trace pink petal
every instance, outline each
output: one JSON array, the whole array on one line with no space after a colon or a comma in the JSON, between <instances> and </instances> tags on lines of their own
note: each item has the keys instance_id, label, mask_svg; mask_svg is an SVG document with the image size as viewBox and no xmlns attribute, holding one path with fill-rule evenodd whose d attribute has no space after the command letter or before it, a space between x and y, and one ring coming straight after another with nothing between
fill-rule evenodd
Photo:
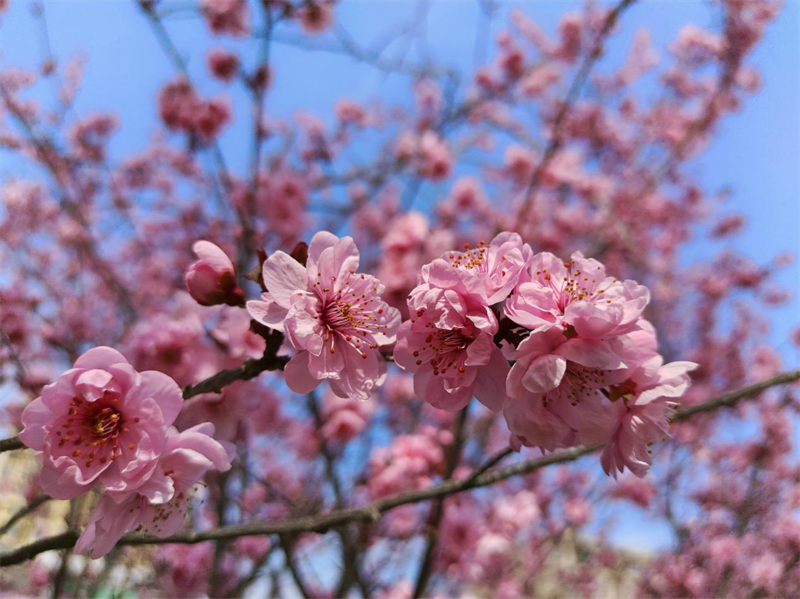
<instances>
[{"instance_id":1,"label":"pink petal","mask_svg":"<svg viewBox=\"0 0 800 599\"><path fill-rule=\"evenodd\" d=\"M234 271L234 266L231 260L223 250L211 242L204 240L198 240L193 246L193 251L198 257L202 261L208 264L218 272Z\"/></svg>"},{"instance_id":2,"label":"pink petal","mask_svg":"<svg viewBox=\"0 0 800 599\"><path fill-rule=\"evenodd\" d=\"M522 378L522 383L525 388L531 392L536 393L545 393L557 387L561 382L566 371L567 364L566 360L556 355L549 354L540 357L533 361L528 367Z\"/></svg>"},{"instance_id":3,"label":"pink petal","mask_svg":"<svg viewBox=\"0 0 800 599\"><path fill-rule=\"evenodd\" d=\"M35 450L40 450L44 447L45 436L48 430L44 427L51 425L54 419L54 414L44 403L42 398L37 398L26 407L23 412L21 417L24 428L19 434L20 440L28 447Z\"/></svg>"},{"instance_id":4,"label":"pink petal","mask_svg":"<svg viewBox=\"0 0 800 599\"><path fill-rule=\"evenodd\" d=\"M475 397L488 408L495 412L501 411L507 404L509 399L506 393L506 381L510 368L506 359L498 348L494 348L488 364L480 369L476 378L473 392Z\"/></svg>"},{"instance_id":5,"label":"pink petal","mask_svg":"<svg viewBox=\"0 0 800 599\"><path fill-rule=\"evenodd\" d=\"M284 332L284 323L288 310L280 305L273 299L269 293L264 293L261 300L253 300L247 301L246 306L248 312L253 319L273 329Z\"/></svg>"},{"instance_id":6,"label":"pink petal","mask_svg":"<svg viewBox=\"0 0 800 599\"><path fill-rule=\"evenodd\" d=\"M282 307L288 309L291 305L291 296L298 291L305 291L307 287L306 269L293 258L284 252L278 250L265 261L262 270L263 279L272 299Z\"/></svg>"},{"instance_id":7,"label":"pink petal","mask_svg":"<svg viewBox=\"0 0 800 599\"><path fill-rule=\"evenodd\" d=\"M181 389L175 381L167 375L156 371L146 371L140 373L140 383L132 392L131 398L141 400L152 397L159 406L165 426L169 426L175 421L183 406L183 398Z\"/></svg>"},{"instance_id":8,"label":"pink petal","mask_svg":"<svg viewBox=\"0 0 800 599\"><path fill-rule=\"evenodd\" d=\"M293 357L286 365L284 369L285 380L290 389L297 393L306 394L312 391L319 385L320 381L311 376L308 365L309 355L307 351L302 351Z\"/></svg>"},{"instance_id":9,"label":"pink petal","mask_svg":"<svg viewBox=\"0 0 800 599\"><path fill-rule=\"evenodd\" d=\"M92 369L103 369L114 364L121 363L129 363L120 352L112 348L104 346L100 346L89 350L79 357L75 363L73 368Z\"/></svg>"}]
</instances>

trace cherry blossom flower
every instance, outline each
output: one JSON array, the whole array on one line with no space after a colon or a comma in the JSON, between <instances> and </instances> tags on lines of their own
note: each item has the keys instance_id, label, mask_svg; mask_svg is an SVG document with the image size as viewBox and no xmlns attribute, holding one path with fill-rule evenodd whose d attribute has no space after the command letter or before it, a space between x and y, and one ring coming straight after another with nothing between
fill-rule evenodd
<instances>
[{"instance_id":1,"label":"cherry blossom flower","mask_svg":"<svg viewBox=\"0 0 800 599\"><path fill-rule=\"evenodd\" d=\"M151 477L165 447L167 427L176 419L183 403L181 390L170 377L155 371L136 372L120 353L110 347L98 347L86 352L54 383L45 387L41 395L23 411L22 420L25 427L19 435L22 442L35 451L43 467L39 481L47 495L60 499L69 499L84 493L97 484L111 491L122 492L139 488Z\"/></svg>"},{"instance_id":2,"label":"cherry blossom flower","mask_svg":"<svg viewBox=\"0 0 800 599\"><path fill-rule=\"evenodd\" d=\"M669 436L669 414L677 399L685 393L690 383L688 373L698 366L691 362L675 362L664 365L662 356L656 355L631 371L629 377L619 384L610 388L609 394L616 410L620 412L618 427L604 449L601 460L604 471L614 477L626 467L636 476L643 477L652 463L649 448L651 443L662 440Z\"/></svg>"},{"instance_id":3,"label":"cherry blossom flower","mask_svg":"<svg viewBox=\"0 0 800 599\"><path fill-rule=\"evenodd\" d=\"M206 422L179 433L173 428L167 438L163 453L158 462L158 467L144 485L132 493L107 492L101 497L75 547L77 553L91 552L92 557L96 559L109 552L126 532L136 529L164 538L175 533L183 524L192 488L208 470L226 471L230 469L230 461L235 453L233 445L225 445L213 439L214 427Z\"/></svg>"},{"instance_id":4,"label":"cherry blossom flower","mask_svg":"<svg viewBox=\"0 0 800 599\"><path fill-rule=\"evenodd\" d=\"M473 396L494 411L499 411L506 404L505 381L509 371L508 362L493 341L498 324L482 306L471 306L467 300L454 291L432 290L425 291L423 300L408 301L412 318L400 325L394 354L397 365L414 374L414 390L419 397L439 409L455 411L464 408Z\"/></svg>"},{"instance_id":5,"label":"cherry blossom flower","mask_svg":"<svg viewBox=\"0 0 800 599\"><path fill-rule=\"evenodd\" d=\"M534 254L528 245L524 243L517 233L504 232L499 234L488 244L481 242L473 249L466 245L464 252L447 252L438 260L434 260L423 273L423 279L438 289L452 289L465 296L472 295L478 297L483 304L490 306L504 300L515 287L527 277L526 271Z\"/></svg>"},{"instance_id":6,"label":"cherry blossom flower","mask_svg":"<svg viewBox=\"0 0 800 599\"><path fill-rule=\"evenodd\" d=\"M281 250L273 254L263 264L263 278L268 289L261 299L247 302L247 309L253 318L271 328L284 332L290 345L298 352L285 367L286 382L294 392L307 393L316 388L320 381L327 379L336 395L365 400L369 398L373 389L384 382L386 371L385 361L378 348L394 342L400 319L399 312L380 299L384 287L374 276L355 273L359 263L359 252L351 237L339 238L327 232L320 232L313 237L308 250L308 260L306 268Z\"/></svg>"}]
</instances>

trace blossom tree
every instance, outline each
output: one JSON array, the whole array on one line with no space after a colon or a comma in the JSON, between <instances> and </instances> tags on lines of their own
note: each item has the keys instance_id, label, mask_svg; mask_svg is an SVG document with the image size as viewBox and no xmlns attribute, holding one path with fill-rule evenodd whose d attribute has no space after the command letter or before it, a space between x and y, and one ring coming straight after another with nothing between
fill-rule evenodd
<instances>
[{"instance_id":1,"label":"blossom tree","mask_svg":"<svg viewBox=\"0 0 800 599\"><path fill-rule=\"evenodd\" d=\"M43 29L43 60L35 70L0 65L0 149L9 162L0 182L0 369L4 439L0 439L0 593L83 597L124 592L171 596L288 596L321 597L524 596L782 597L800 594L800 469L796 450L799 370L785 370L781 354L767 342L771 308L788 300L774 276L793 261L787 254L759 264L732 249L689 265L681 255L693 235L728 238L746 226L743 215L722 213L693 166L719 128L761 85L750 56L782 8L775 0L721 0L709 6L717 29L685 25L661 54L646 29L635 34L625 55L611 52L631 12L649 13L634 0L575 5L550 33L539 25L534 4L513 10L482 0L475 71L459 74L434 60L393 54L392 43L423 44L428 2L381 47L349 35L333 0L130 0L175 72L142 99L159 118L148 145L122 152L112 144L124 114L79 111L83 63L53 54L47 34L47 4L0 5L3 28L24 17ZM278 119L267 110L269 96L296 77L272 57L277 44L348 57L404 85L408 97L330 98L330 117L305 113ZM634 514L669 532L669 542L637 554L613 541L615 523ZM178 20L201 28L210 47L181 47L170 31ZM489 50L487 31L500 28Z\"/></svg>"}]
</instances>

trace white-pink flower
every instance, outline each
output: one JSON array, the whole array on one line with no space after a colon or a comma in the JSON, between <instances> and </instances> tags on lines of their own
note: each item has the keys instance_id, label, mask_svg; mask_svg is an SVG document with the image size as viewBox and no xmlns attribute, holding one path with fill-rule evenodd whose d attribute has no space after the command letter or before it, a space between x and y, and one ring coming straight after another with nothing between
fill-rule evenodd
<instances>
[{"instance_id":1,"label":"white-pink flower","mask_svg":"<svg viewBox=\"0 0 800 599\"><path fill-rule=\"evenodd\" d=\"M74 498L97 484L111 491L128 491L141 487L153 473L166 442L167 427L173 423L180 412L183 402L181 390L169 376L155 371L137 372L120 353L110 347L99 347L88 351L77 360L75 366L42 390L42 395L27 406L22 415L23 429L19 436L23 443L34 450L43 467L39 482L48 495L61 499Z\"/></svg>"},{"instance_id":2,"label":"white-pink flower","mask_svg":"<svg viewBox=\"0 0 800 599\"><path fill-rule=\"evenodd\" d=\"M247 309L253 318L271 328L284 332L288 343L299 352L289 361L284 370L287 384L294 392L307 393L316 388L321 380L329 380L333 391L339 396L367 400L372 389L382 384L386 373L386 363L379 350L380 346L393 343L400 323L400 311L387 305L381 298L383 286L374 276L356 273L359 263L359 252L351 237L339 238L329 232L320 232L314 236L309 247L306 268L285 253L279 251L270 256L263 264L263 278L268 290L261 299L247 302Z\"/></svg>"},{"instance_id":3,"label":"white-pink flower","mask_svg":"<svg viewBox=\"0 0 800 599\"><path fill-rule=\"evenodd\" d=\"M486 305L490 306L504 300L518 284L528 279L526 270L533 259L533 252L517 233L501 232L488 244L481 242L474 248L466 246L464 252L448 251L439 259L426 266L422 278L432 286L441 289L452 289L464 295L475 295Z\"/></svg>"},{"instance_id":4,"label":"white-pink flower","mask_svg":"<svg viewBox=\"0 0 800 599\"><path fill-rule=\"evenodd\" d=\"M596 260L584 258L580 252L575 252L567 263L549 253L540 253L533 257L530 268L530 281L522 283L506 304L505 313L514 322L531 330L556 325L564 329L566 335L573 335L585 340L601 340L626 333L636 328L637 321L651 298L647 288L630 280L622 282L607 276L603 265Z\"/></svg>"},{"instance_id":5,"label":"white-pink flower","mask_svg":"<svg viewBox=\"0 0 800 599\"><path fill-rule=\"evenodd\" d=\"M609 398L618 412L618 424L603 452L601 462L605 472L615 477L627 467L636 476L643 477L652 463L649 447L652 442L661 440L669 436L669 414L677 399L682 396L689 387L690 381L688 373L696 368L697 364L690 362L675 362L664 365L661 355L656 355L628 373L628 377L621 384L609 388Z\"/></svg>"}]
</instances>

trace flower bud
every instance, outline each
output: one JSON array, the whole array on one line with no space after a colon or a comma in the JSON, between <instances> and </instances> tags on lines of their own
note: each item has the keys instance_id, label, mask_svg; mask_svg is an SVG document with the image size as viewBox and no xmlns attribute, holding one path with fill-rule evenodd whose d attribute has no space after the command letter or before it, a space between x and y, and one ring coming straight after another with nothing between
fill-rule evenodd
<instances>
[{"instance_id":1,"label":"flower bud","mask_svg":"<svg viewBox=\"0 0 800 599\"><path fill-rule=\"evenodd\" d=\"M186 274L185 281L188 292L200 305L207 306L222 304L241 306L244 302L244 294L237 284L235 267L230 259L219 247L208 241L202 240L194 243L193 250L200 260L190 266Z\"/></svg>"}]
</instances>

